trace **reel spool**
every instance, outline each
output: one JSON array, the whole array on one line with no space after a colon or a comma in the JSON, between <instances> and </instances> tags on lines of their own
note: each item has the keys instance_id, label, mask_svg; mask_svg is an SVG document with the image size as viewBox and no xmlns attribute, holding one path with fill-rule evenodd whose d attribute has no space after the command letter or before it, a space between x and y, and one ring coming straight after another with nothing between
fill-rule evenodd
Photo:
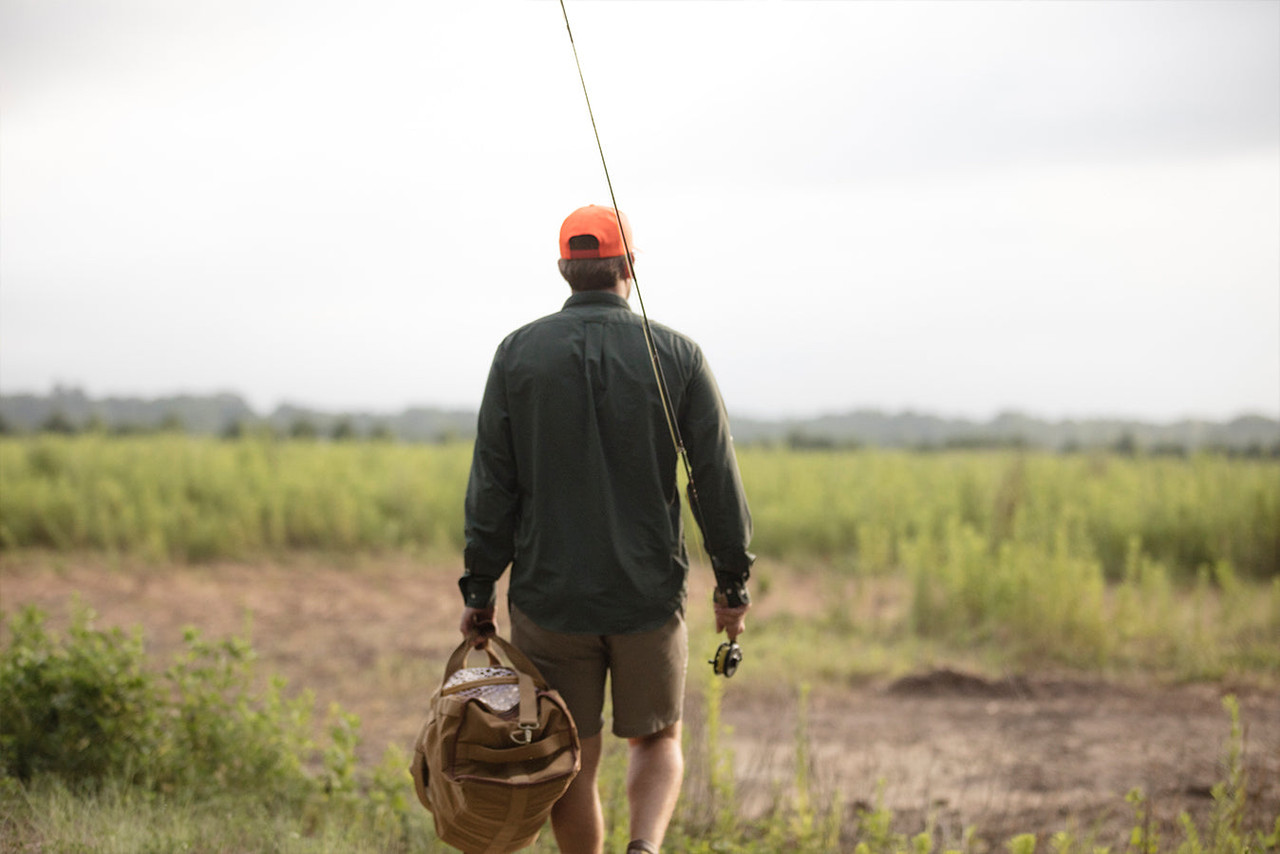
<instances>
[{"instance_id":1,"label":"reel spool","mask_svg":"<svg viewBox=\"0 0 1280 854\"><path fill-rule=\"evenodd\" d=\"M724 642L718 648L713 659L708 662L712 665L715 675L722 675L728 678L733 676L743 659L743 653L741 647L735 642Z\"/></svg>"}]
</instances>

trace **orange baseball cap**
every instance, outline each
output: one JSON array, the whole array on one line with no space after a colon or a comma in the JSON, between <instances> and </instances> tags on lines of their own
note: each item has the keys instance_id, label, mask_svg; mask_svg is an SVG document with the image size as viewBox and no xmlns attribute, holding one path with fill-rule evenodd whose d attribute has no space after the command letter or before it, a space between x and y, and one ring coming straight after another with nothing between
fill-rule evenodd
<instances>
[{"instance_id":1,"label":"orange baseball cap","mask_svg":"<svg viewBox=\"0 0 1280 854\"><path fill-rule=\"evenodd\" d=\"M613 207L590 205L575 210L564 220L560 232L560 258L565 259L602 258L624 256L629 248L633 253L636 249L629 223L625 215L620 212L616 216ZM570 237L591 236L597 239L598 248L569 248Z\"/></svg>"}]
</instances>

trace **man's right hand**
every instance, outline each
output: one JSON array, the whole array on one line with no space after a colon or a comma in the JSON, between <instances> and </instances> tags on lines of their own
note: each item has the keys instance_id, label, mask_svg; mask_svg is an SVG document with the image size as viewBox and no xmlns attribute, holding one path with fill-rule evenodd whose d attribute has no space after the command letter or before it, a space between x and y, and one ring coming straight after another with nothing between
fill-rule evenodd
<instances>
[{"instance_id":1,"label":"man's right hand","mask_svg":"<svg viewBox=\"0 0 1280 854\"><path fill-rule=\"evenodd\" d=\"M464 607L459 629L465 638L471 640L474 648L479 649L486 645L488 637L497 634L497 626L494 607L483 609L468 607Z\"/></svg>"},{"instance_id":2,"label":"man's right hand","mask_svg":"<svg viewBox=\"0 0 1280 854\"><path fill-rule=\"evenodd\" d=\"M716 633L724 631L731 642L736 641L737 637L745 631L745 616L750 608L749 603L736 607L729 607L723 597L718 592L713 601L716 624Z\"/></svg>"}]
</instances>

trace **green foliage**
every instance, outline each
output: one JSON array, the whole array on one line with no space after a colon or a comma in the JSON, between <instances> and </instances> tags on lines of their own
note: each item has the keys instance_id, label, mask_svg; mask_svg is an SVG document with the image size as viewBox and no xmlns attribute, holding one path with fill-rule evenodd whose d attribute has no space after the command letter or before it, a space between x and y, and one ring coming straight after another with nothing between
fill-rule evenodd
<instances>
[{"instance_id":1,"label":"green foliage","mask_svg":"<svg viewBox=\"0 0 1280 854\"><path fill-rule=\"evenodd\" d=\"M323 791L342 793L352 789L355 720L337 713L332 745L322 752L324 772L319 778L307 773L304 765L317 750L310 732L310 696L286 699L282 680L272 680L264 689L255 690L252 648L242 639L208 642L189 629L184 650L162 674L148 667L139 636L94 628L90 611L78 609L66 634L57 639L45 629L45 615L32 607L19 612L10 627L10 640L0 656L0 773L23 782L54 777L75 788L100 788L105 780L133 783L156 792L210 797L229 792L252 793L263 803L302 802Z\"/></svg>"},{"instance_id":2,"label":"green foliage","mask_svg":"<svg viewBox=\"0 0 1280 854\"><path fill-rule=\"evenodd\" d=\"M77 426L61 410L55 410L40 424L40 431L48 433L70 435L77 432Z\"/></svg>"},{"instance_id":3,"label":"green foliage","mask_svg":"<svg viewBox=\"0 0 1280 854\"><path fill-rule=\"evenodd\" d=\"M143 668L144 659L139 635L127 636L118 629L102 633L92 629L89 611L78 610L62 643L46 634L43 615L32 608L20 612L10 625L11 641L0 657L0 774L27 781L38 775L55 775L84 786L96 786L109 776L132 777L142 773L161 747L157 730L161 719L160 691L154 680Z\"/></svg>"},{"instance_id":4,"label":"green foliage","mask_svg":"<svg viewBox=\"0 0 1280 854\"><path fill-rule=\"evenodd\" d=\"M1152 819L1150 804L1141 789L1130 790L1125 800L1132 805L1134 819L1125 854L1156 854L1163 850L1173 850L1180 854L1237 854L1274 851L1280 848L1280 815L1276 816L1272 830L1246 828L1246 805L1249 798L1247 773L1244 764L1244 732L1240 717L1238 700L1231 694L1222 699L1230 721L1230 731L1223 748L1222 779L1212 787L1213 808L1205 827L1200 827L1188 813L1180 813L1177 824L1182 837L1174 850L1165 845Z\"/></svg>"},{"instance_id":5,"label":"green foliage","mask_svg":"<svg viewBox=\"0 0 1280 854\"><path fill-rule=\"evenodd\" d=\"M9 642L0 654L0 831L53 841L50 850L139 851L205 850L360 851L445 851L430 832L425 815L413 797L407 757L391 748L371 774L359 768L356 758L360 720L336 707L330 709L327 744L317 744L312 735L309 694L288 699L278 678L259 688L251 645L239 638L207 642L194 630L187 632L185 647L163 671L148 665L138 634L94 629L90 611L78 609L64 637L51 636L40 611L28 607L12 619Z\"/></svg>"},{"instance_id":6,"label":"green foliage","mask_svg":"<svg viewBox=\"0 0 1280 854\"><path fill-rule=\"evenodd\" d=\"M905 850L907 846L906 836L893 830L893 813L884 806L884 783L882 779L878 784L874 807L858 811L857 835L859 840L855 848L855 854L896 854Z\"/></svg>"},{"instance_id":7,"label":"green foliage","mask_svg":"<svg viewBox=\"0 0 1280 854\"><path fill-rule=\"evenodd\" d=\"M469 446L405 446L388 443L279 441L257 436L230 441L174 435L142 437L42 437L0 440L0 548L85 549L135 555L153 561L236 558L295 549L317 549L345 553L373 550L459 550L462 545L462 496L470 460Z\"/></svg>"},{"instance_id":8,"label":"green foliage","mask_svg":"<svg viewBox=\"0 0 1280 854\"><path fill-rule=\"evenodd\" d=\"M1156 854L1160 849L1160 837L1152 822L1150 806L1142 790L1134 788L1126 796L1126 801L1132 806L1134 814L1134 825L1130 832L1126 854Z\"/></svg>"},{"instance_id":9,"label":"green foliage","mask_svg":"<svg viewBox=\"0 0 1280 854\"><path fill-rule=\"evenodd\" d=\"M786 672L788 684L846 681L887 669L875 656L883 640L998 651L1016 661L1166 667L1195 678L1220 676L1235 666L1280 672L1280 479L1275 462L1194 455L1162 458L991 452L785 451L747 448L739 455L756 520L756 552L832 570L823 581L828 610L808 620L760 617L747 682L772 660L799 659L798 650L827 650L810 668ZM92 802L107 822L75 840L117 835L124 849L441 851L409 786L403 756L392 755L370 775L355 762L359 722L337 709L329 713L326 746L313 742L309 696L289 698L282 683L254 678L252 649L243 640L206 641L193 631L168 669L147 668L138 636L95 631L83 612L61 640L49 637L37 612L15 615L0 665L0 817L35 798L55 826ZM157 560L206 560L311 548L343 553L385 549L459 551L470 446L348 441L283 441L261 434L221 440L169 435L124 438L95 434L0 439L0 549L96 550ZM800 693L793 782L764 818L748 821L738 813L733 758L720 717L724 682L704 673L705 727L690 738L690 774L668 847L692 852L835 851L930 854L933 835L904 836L883 804L845 816L839 793L822 791L812 771L804 692ZM1140 793L1133 795L1134 831L1120 846L1133 853L1276 850L1280 824L1266 833L1243 825L1246 788L1237 710L1228 705L1233 722L1211 821L1202 827L1187 816L1161 840ZM624 749L609 749L601 776L611 843L626 844ZM857 611L864 588L901 604L865 620ZM1059 854L1089 851L1092 843L1063 832L1046 841ZM1013 854L1035 851L1035 837L1015 837L1004 846ZM759 565L756 593L773 595L767 559ZM228 813L245 829L240 837L223 828ZM57 850L99 850L73 840Z\"/></svg>"},{"instance_id":10,"label":"green foliage","mask_svg":"<svg viewBox=\"0 0 1280 854\"><path fill-rule=\"evenodd\" d=\"M1202 567L1227 563L1247 579L1280 578L1280 469L1275 461L1197 455L1185 458L962 450L927 454L864 449L797 451L746 447L738 455L756 521L755 551L799 563L820 562L866 575L899 571L906 550L944 547L957 526L970 530L995 554L1008 542L1021 549L1051 549L1065 518L1070 520L1078 558L1096 560L1108 581L1122 580L1135 540L1143 556L1162 564L1172 580L1193 581ZM403 445L383 441L355 442L350 422L334 424L331 441L315 441L316 427L299 421L290 432L303 441L280 440L241 429L228 434L228 441L171 434L119 437L91 434L0 438L0 470L5 486L0 503L0 548L102 549L157 559L206 560L298 548L336 550L461 548L461 502L471 457L469 444Z\"/></svg>"},{"instance_id":11,"label":"green foliage","mask_svg":"<svg viewBox=\"0 0 1280 854\"><path fill-rule=\"evenodd\" d=\"M998 650L1009 664L1051 662L1083 667L1138 666L1174 669L1185 678L1214 678L1235 670L1280 671L1280 470L1275 462L1196 455L1184 459L1002 452L789 451L750 447L739 455L755 518L758 595L770 595L769 559L828 571L832 584L904 577L910 584L906 608L873 614L873 623L852 617L845 589L831 596L823 628L870 642L915 637L932 644ZM231 440L169 435L112 437L99 434L0 438L0 549L90 550L154 561L236 559L307 549L342 554L387 550L455 556L463 544L462 501L470 460L469 444L417 445L362 441L287 441L258 433ZM800 678L856 678L849 669L872 660L861 654ZM803 625L776 642L794 644L813 626ZM1257 579L1271 580L1270 592L1258 596ZM1188 589L1195 598L1191 609L1181 605Z\"/></svg>"},{"instance_id":12,"label":"green foliage","mask_svg":"<svg viewBox=\"0 0 1280 854\"><path fill-rule=\"evenodd\" d=\"M1007 846L1009 854L1035 854L1037 843L1037 839L1035 834L1020 834L1013 837L1008 841Z\"/></svg>"},{"instance_id":13,"label":"green foliage","mask_svg":"<svg viewBox=\"0 0 1280 854\"><path fill-rule=\"evenodd\" d=\"M724 689L723 681L713 673L708 674L704 669L702 673L704 678L706 763L708 770L707 789L713 818L712 833L721 837L731 830L735 822L736 795L732 755L724 744L723 737L731 735L731 729L722 722L723 693Z\"/></svg>"},{"instance_id":14,"label":"green foliage","mask_svg":"<svg viewBox=\"0 0 1280 854\"><path fill-rule=\"evenodd\" d=\"M284 697L284 681L273 678L262 691L254 692L254 652L246 640L233 638L210 643L192 628L185 632L185 648L163 675L169 699L162 711L165 741L150 772L153 784L161 789L210 793L232 790L256 790L271 798L303 798L314 784L301 763L313 748L310 732L311 697L305 694L291 700Z\"/></svg>"},{"instance_id":15,"label":"green foliage","mask_svg":"<svg viewBox=\"0 0 1280 854\"><path fill-rule=\"evenodd\" d=\"M288 430L288 434L291 438L298 439L315 439L319 434L319 430L313 422L305 418L298 418L290 423Z\"/></svg>"},{"instance_id":16,"label":"green foliage","mask_svg":"<svg viewBox=\"0 0 1280 854\"><path fill-rule=\"evenodd\" d=\"M1245 810L1247 795L1247 777L1243 762L1243 731L1240 720L1238 701L1232 694L1223 698L1223 705L1230 718L1231 726L1223 757L1223 779L1212 788L1214 807L1210 825L1210 839L1213 852L1237 851L1248 842L1244 827Z\"/></svg>"},{"instance_id":17,"label":"green foliage","mask_svg":"<svg viewBox=\"0 0 1280 854\"><path fill-rule=\"evenodd\" d=\"M17 850L129 852L259 850L290 852L447 852L433 834L429 816L415 801L404 752L390 747L377 767L365 773L355 761L360 721L336 708L330 711L329 744L320 749L304 735L306 716L301 706L270 698L279 685L249 701L253 652L242 640L208 643L191 633L184 653L137 696L145 713L120 717L116 737L132 727L146 727L155 734L145 751L108 758L93 787L82 785L77 775L84 764L40 767L19 781L6 754L6 776L0 776L0 829ZM940 848L931 824L909 836L884 804L884 783L880 783L874 804L846 818L839 810L840 794L816 787L807 716L807 690L799 693L794 747L795 777L791 795L759 818L747 819L737 812L732 776L735 758L717 733L723 681L704 674L705 716L691 722L692 770L665 848L695 854L823 854L843 850L862 854L931 854ZM117 632L96 632L83 611L61 641L47 636L39 614L28 609L15 620L3 662L3 699L14 704L12 685L25 692L20 702L38 708L58 692L32 689L61 683L53 675L80 673L69 682L80 687L102 683L109 673L148 674L138 643ZM1275 850L1280 838L1280 817L1272 829L1246 826L1248 781L1243 769L1243 729L1234 697L1223 701L1232 726L1223 751L1222 780L1213 788L1214 810L1203 825L1184 814L1169 839L1157 832L1146 797L1136 789L1127 798L1133 810L1133 828L1120 846L1127 854L1240 854ZM615 850L626 842L625 748L611 738L602 770L606 820ZM1037 854L1041 838L1030 832L987 843L968 829L959 851L1005 850L1011 854ZM1064 830L1046 839L1054 854L1107 851ZM556 851L548 832L531 851ZM68 751L57 742L45 746L53 758ZM7 706L0 721L10 721L14 706ZM309 761L318 765L315 774L302 771ZM178 765L192 768L189 774L174 773Z\"/></svg>"},{"instance_id":18,"label":"green foliage","mask_svg":"<svg viewBox=\"0 0 1280 854\"><path fill-rule=\"evenodd\" d=\"M952 521L941 541L921 543L906 550L904 557L912 574L913 588L911 618L914 631L921 636L1017 645L1034 657L1063 658L1074 664L1095 664L1105 659L1109 637L1105 620L1105 586L1100 566L1089 554L1078 525L1063 519L1046 548L1018 540L1002 542L993 556L988 541L970 526Z\"/></svg>"}]
</instances>

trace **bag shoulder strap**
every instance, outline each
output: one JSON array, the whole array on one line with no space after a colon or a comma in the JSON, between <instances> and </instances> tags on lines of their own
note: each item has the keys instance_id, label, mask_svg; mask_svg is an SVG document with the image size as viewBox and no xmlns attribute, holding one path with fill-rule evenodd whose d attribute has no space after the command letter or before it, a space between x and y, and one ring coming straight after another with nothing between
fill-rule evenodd
<instances>
[{"instance_id":1,"label":"bag shoulder strap","mask_svg":"<svg viewBox=\"0 0 1280 854\"><path fill-rule=\"evenodd\" d=\"M496 643L513 668L521 673L525 673L533 677L534 682L540 687L545 688L548 684L535 664L515 646L505 639L494 634L490 640Z\"/></svg>"}]
</instances>

